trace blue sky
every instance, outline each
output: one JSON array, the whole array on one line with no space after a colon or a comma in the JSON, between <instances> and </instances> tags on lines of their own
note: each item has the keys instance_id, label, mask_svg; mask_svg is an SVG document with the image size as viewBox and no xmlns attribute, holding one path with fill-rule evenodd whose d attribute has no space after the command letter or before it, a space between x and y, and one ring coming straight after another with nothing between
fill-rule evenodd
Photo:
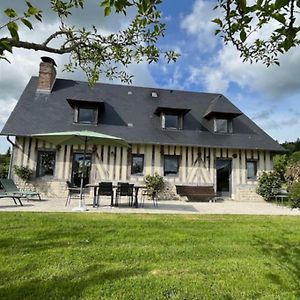
<instances>
[{"instance_id":1,"label":"blue sky","mask_svg":"<svg viewBox=\"0 0 300 300\"><path fill-rule=\"evenodd\" d=\"M215 25L210 21L221 13L212 9L216 2L199 0L165 0L160 7L167 27L166 35L159 43L160 47L167 49L175 49L182 55L176 64L168 64L162 61L154 65L143 64L130 66L128 72L135 76L133 85L149 86L205 92L221 92L251 118L270 135L279 142L296 140L300 135L300 53L299 49L294 49L282 58L280 67L275 66L268 68L260 64L250 64L242 62L236 50L231 46L225 46L219 38L214 36ZM4 124L31 76L38 75L38 64L43 53L24 50L16 50L10 64L0 60L0 130ZM72 21L77 24L96 23L106 32L117 30L126 24L126 18L113 16L109 18L98 18L98 12L90 1L83 17L82 12L74 14ZM35 1L37 5L42 6L46 20L35 32L21 31L21 35L25 39L30 37L38 41L43 39L50 32L56 29L57 21L48 12L46 2ZM84 74L80 72L70 73L62 72L63 64L68 57L53 56L58 65L58 77L80 80L85 80ZM11 6L21 9L22 1L16 0L2 0L0 4L1 9ZM9 145L4 138L0 138L0 153L6 151ZM0 25L3 19L0 15ZM265 35L262 31L259 35Z\"/></svg>"}]
</instances>

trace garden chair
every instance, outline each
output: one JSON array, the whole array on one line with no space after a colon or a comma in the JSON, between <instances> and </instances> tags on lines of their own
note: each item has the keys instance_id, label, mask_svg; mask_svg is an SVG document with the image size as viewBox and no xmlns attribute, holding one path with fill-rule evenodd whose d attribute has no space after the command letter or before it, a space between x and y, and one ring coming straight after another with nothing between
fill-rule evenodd
<instances>
[{"instance_id":1,"label":"garden chair","mask_svg":"<svg viewBox=\"0 0 300 300\"><path fill-rule=\"evenodd\" d=\"M144 207L145 199L152 199L153 203L154 208L155 207L158 207L158 202L157 198L158 199L156 191L154 194L146 189L145 188L142 192L141 201L141 206Z\"/></svg>"},{"instance_id":2,"label":"garden chair","mask_svg":"<svg viewBox=\"0 0 300 300\"><path fill-rule=\"evenodd\" d=\"M11 195L7 195L9 194L3 193L0 189L0 199L5 198L12 198L16 206L17 205L16 198L19 202L21 207L22 205L23 207L23 205L19 196Z\"/></svg>"},{"instance_id":3,"label":"garden chair","mask_svg":"<svg viewBox=\"0 0 300 300\"><path fill-rule=\"evenodd\" d=\"M112 182L100 182L99 184L97 196L97 201L96 205L99 206L99 203L100 195L105 196L110 196L111 198L111 206L113 206L113 187Z\"/></svg>"},{"instance_id":4,"label":"garden chair","mask_svg":"<svg viewBox=\"0 0 300 300\"><path fill-rule=\"evenodd\" d=\"M68 206L70 204L71 200L71 198L79 199L80 197L80 188L79 188L71 183L70 181L66 181L68 192L67 200L66 201L65 206ZM84 194L83 195L84 197Z\"/></svg>"},{"instance_id":5,"label":"garden chair","mask_svg":"<svg viewBox=\"0 0 300 300\"><path fill-rule=\"evenodd\" d=\"M132 206L133 202L133 195L134 185L132 184L119 182L117 186L116 197L116 206L119 206L119 202L122 196L127 196L129 201L129 206Z\"/></svg>"},{"instance_id":6,"label":"garden chair","mask_svg":"<svg viewBox=\"0 0 300 300\"><path fill-rule=\"evenodd\" d=\"M25 198L29 199L29 198L37 196L39 199L40 201L41 199L40 194L37 192L32 191L28 190L20 190L16 185L12 179L0 179L0 182L4 190L7 195L12 195L16 198Z\"/></svg>"}]
</instances>

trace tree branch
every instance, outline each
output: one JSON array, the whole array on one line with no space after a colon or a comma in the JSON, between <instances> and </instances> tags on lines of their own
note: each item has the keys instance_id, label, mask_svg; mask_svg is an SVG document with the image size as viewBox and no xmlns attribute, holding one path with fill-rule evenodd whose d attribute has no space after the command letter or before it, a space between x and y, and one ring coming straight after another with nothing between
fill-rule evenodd
<instances>
[{"instance_id":1,"label":"tree branch","mask_svg":"<svg viewBox=\"0 0 300 300\"><path fill-rule=\"evenodd\" d=\"M13 47L20 48L28 49L38 51L43 51L51 53L59 54L63 54L70 53L76 48L75 45L71 47L65 48L55 48L49 47L43 44L40 44L23 41L18 40L14 39L6 39Z\"/></svg>"}]
</instances>

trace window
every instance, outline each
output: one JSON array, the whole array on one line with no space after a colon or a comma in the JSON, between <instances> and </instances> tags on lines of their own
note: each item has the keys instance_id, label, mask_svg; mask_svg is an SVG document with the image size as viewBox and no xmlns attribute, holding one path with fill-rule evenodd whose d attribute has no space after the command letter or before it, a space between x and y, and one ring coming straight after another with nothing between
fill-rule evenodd
<instances>
[{"instance_id":1,"label":"window","mask_svg":"<svg viewBox=\"0 0 300 300\"><path fill-rule=\"evenodd\" d=\"M256 180L257 176L257 161L247 161L247 179L254 180Z\"/></svg>"},{"instance_id":2,"label":"window","mask_svg":"<svg viewBox=\"0 0 300 300\"><path fill-rule=\"evenodd\" d=\"M143 175L144 163L144 155L133 154L132 156L131 173L133 175Z\"/></svg>"},{"instance_id":3,"label":"window","mask_svg":"<svg viewBox=\"0 0 300 300\"><path fill-rule=\"evenodd\" d=\"M182 115L174 114L167 114L163 113L162 116L162 128L165 129L171 129L175 130L182 129Z\"/></svg>"},{"instance_id":4,"label":"window","mask_svg":"<svg viewBox=\"0 0 300 300\"><path fill-rule=\"evenodd\" d=\"M173 175L178 175L179 167L179 161L180 157L178 156L169 156L169 155L164 157L164 176Z\"/></svg>"},{"instance_id":5,"label":"window","mask_svg":"<svg viewBox=\"0 0 300 300\"><path fill-rule=\"evenodd\" d=\"M224 119L214 119L214 132L223 133L231 133L233 132L232 127L232 120Z\"/></svg>"},{"instance_id":6,"label":"window","mask_svg":"<svg viewBox=\"0 0 300 300\"><path fill-rule=\"evenodd\" d=\"M84 153L74 153L73 156L72 177L72 183L76 186L80 187L81 183L81 176L83 171L83 182L84 186L90 183L90 176L91 170L92 158L91 154L87 153L84 157ZM85 160L85 165L84 163Z\"/></svg>"},{"instance_id":7,"label":"window","mask_svg":"<svg viewBox=\"0 0 300 300\"><path fill-rule=\"evenodd\" d=\"M55 151L40 151L38 152L37 169L37 177L48 176L52 176L54 175L55 165L55 158L56 154Z\"/></svg>"},{"instance_id":8,"label":"window","mask_svg":"<svg viewBox=\"0 0 300 300\"><path fill-rule=\"evenodd\" d=\"M90 108L84 107L80 107L80 106L75 108L75 112L74 121L75 123L88 124L97 124L98 122L98 109L89 107Z\"/></svg>"}]
</instances>

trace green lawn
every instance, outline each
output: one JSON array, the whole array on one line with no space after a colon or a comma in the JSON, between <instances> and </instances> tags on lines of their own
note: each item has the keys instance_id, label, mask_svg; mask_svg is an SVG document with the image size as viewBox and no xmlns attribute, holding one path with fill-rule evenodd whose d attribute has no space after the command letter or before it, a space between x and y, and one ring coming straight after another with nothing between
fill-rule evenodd
<instances>
[{"instance_id":1,"label":"green lawn","mask_svg":"<svg viewBox=\"0 0 300 300\"><path fill-rule=\"evenodd\" d=\"M234 216L183 216L149 215L32 213L0 213L0 299L160 299L300 299L300 217Z\"/></svg>"}]
</instances>

